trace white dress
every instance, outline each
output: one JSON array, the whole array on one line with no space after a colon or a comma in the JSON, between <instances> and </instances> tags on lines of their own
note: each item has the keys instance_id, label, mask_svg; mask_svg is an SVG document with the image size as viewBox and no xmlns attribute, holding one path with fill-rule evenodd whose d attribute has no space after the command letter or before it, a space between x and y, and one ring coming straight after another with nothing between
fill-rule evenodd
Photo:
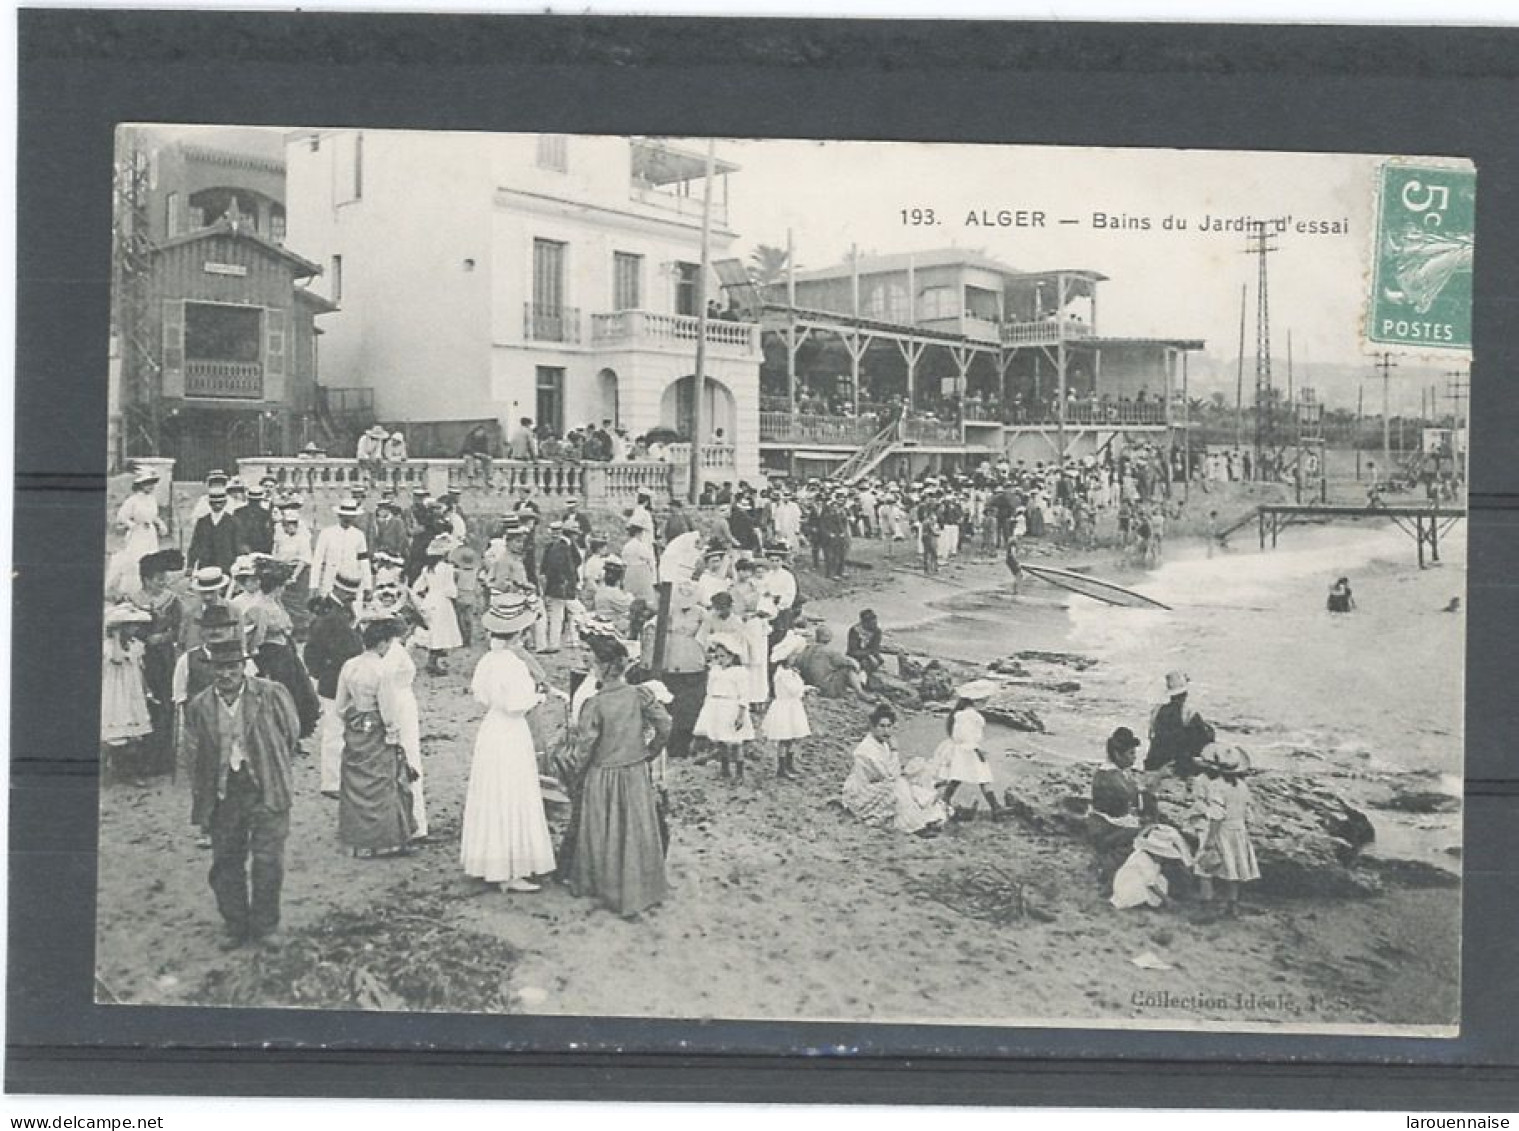
<instances>
[{"instance_id":1,"label":"white dress","mask_svg":"<svg viewBox=\"0 0 1519 1131\"><path fill-rule=\"evenodd\" d=\"M461 647L463 643L455 603L458 594L453 565L446 561L441 561L423 570L414 588L421 611L427 622L427 630L418 633L418 643L433 651L446 651Z\"/></svg>"},{"instance_id":2,"label":"white dress","mask_svg":"<svg viewBox=\"0 0 1519 1131\"><path fill-rule=\"evenodd\" d=\"M991 784L993 780L989 767L977 753L985 732L985 718L974 707L966 707L955 714L950 735L936 748L933 760L936 774L940 780L979 784Z\"/></svg>"},{"instance_id":3,"label":"white dress","mask_svg":"<svg viewBox=\"0 0 1519 1131\"><path fill-rule=\"evenodd\" d=\"M460 859L465 873L494 883L552 873L556 867L551 839L544 813L533 741L525 715L542 700L527 666L500 641L492 640L491 649L479 661L472 680L473 697L489 709L477 735L464 809Z\"/></svg>"},{"instance_id":4,"label":"white dress","mask_svg":"<svg viewBox=\"0 0 1519 1131\"><path fill-rule=\"evenodd\" d=\"M759 616L749 616L744 620L742 635L745 644L744 669L748 677L748 702L752 704L765 704L770 697L768 667L770 620Z\"/></svg>"},{"instance_id":5,"label":"white dress","mask_svg":"<svg viewBox=\"0 0 1519 1131\"><path fill-rule=\"evenodd\" d=\"M775 677L775 698L764 718L761 729L766 738L773 741L785 741L808 737L811 732L803 701L805 683L800 673L793 668L782 667L777 670Z\"/></svg>"},{"instance_id":6,"label":"white dress","mask_svg":"<svg viewBox=\"0 0 1519 1131\"><path fill-rule=\"evenodd\" d=\"M125 527L123 543L110 562L106 588L108 592L128 596L140 590L139 563L144 556L159 550L159 507L153 494L134 491L123 501L116 514L116 522Z\"/></svg>"},{"instance_id":7,"label":"white dress","mask_svg":"<svg viewBox=\"0 0 1519 1131\"><path fill-rule=\"evenodd\" d=\"M416 837L428 836L421 746L419 708L414 689L416 666L403 642L396 640L381 658L381 667L392 694L395 719L400 744L410 767L419 775L411 786Z\"/></svg>"},{"instance_id":8,"label":"white dress","mask_svg":"<svg viewBox=\"0 0 1519 1131\"><path fill-rule=\"evenodd\" d=\"M755 739L755 734L748 708L749 676L744 666L737 665L709 669L706 693L701 710L694 726L694 733L718 743L732 744Z\"/></svg>"}]
</instances>

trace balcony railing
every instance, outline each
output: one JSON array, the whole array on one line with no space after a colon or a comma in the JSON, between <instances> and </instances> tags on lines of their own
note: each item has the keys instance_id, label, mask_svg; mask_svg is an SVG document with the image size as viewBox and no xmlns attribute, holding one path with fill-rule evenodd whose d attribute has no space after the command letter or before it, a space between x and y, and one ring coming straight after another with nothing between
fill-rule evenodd
<instances>
[{"instance_id":1,"label":"balcony railing","mask_svg":"<svg viewBox=\"0 0 1519 1131\"><path fill-rule=\"evenodd\" d=\"M687 348L694 346L698 338L699 319L692 316L667 314L641 310L626 310L608 313L596 313L591 316L591 342L597 347ZM757 353L759 349L759 328L756 324L709 318L706 325L707 346L740 353Z\"/></svg>"},{"instance_id":2,"label":"balcony railing","mask_svg":"<svg viewBox=\"0 0 1519 1131\"><path fill-rule=\"evenodd\" d=\"M630 200L698 220L702 216L703 203L701 195L684 195L666 190L635 178L630 183ZM719 223L726 223L728 219L727 202L715 197L712 201L712 219Z\"/></svg>"},{"instance_id":3,"label":"balcony railing","mask_svg":"<svg viewBox=\"0 0 1519 1131\"><path fill-rule=\"evenodd\" d=\"M525 317L524 335L527 340L571 344L578 344L580 340L580 313L577 308L561 306L550 307L526 302L524 306Z\"/></svg>"},{"instance_id":4,"label":"balcony railing","mask_svg":"<svg viewBox=\"0 0 1519 1131\"><path fill-rule=\"evenodd\" d=\"M911 443L959 444L963 442L962 430L958 424L953 422L925 418L920 416L910 416L903 424L901 434L904 440Z\"/></svg>"},{"instance_id":5,"label":"balcony railing","mask_svg":"<svg viewBox=\"0 0 1519 1131\"><path fill-rule=\"evenodd\" d=\"M261 364L197 359L187 359L185 365L185 396L191 397L260 400L263 396L263 373Z\"/></svg>"},{"instance_id":6,"label":"balcony railing","mask_svg":"<svg viewBox=\"0 0 1519 1131\"><path fill-rule=\"evenodd\" d=\"M1001 341L1008 345L1041 345L1054 343L1061 339L1086 338L1092 336L1092 327L1085 322L1071 319L1035 322L1009 322L1002 325Z\"/></svg>"},{"instance_id":7,"label":"balcony railing","mask_svg":"<svg viewBox=\"0 0 1519 1131\"><path fill-rule=\"evenodd\" d=\"M762 411L760 415L760 440L768 442L784 442L826 444L863 444L880 431L883 422L873 415L854 417Z\"/></svg>"}]
</instances>

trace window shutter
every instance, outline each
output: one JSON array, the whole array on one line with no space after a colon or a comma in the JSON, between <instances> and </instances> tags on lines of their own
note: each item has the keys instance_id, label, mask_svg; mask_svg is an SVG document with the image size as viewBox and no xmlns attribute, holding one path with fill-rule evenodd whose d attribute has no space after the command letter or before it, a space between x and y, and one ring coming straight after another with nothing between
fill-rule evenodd
<instances>
[{"instance_id":1,"label":"window shutter","mask_svg":"<svg viewBox=\"0 0 1519 1131\"><path fill-rule=\"evenodd\" d=\"M185 305L183 300L169 299L164 301L162 323L163 344L162 349L162 395L166 397L183 398L185 384L184 357Z\"/></svg>"},{"instance_id":2,"label":"window shutter","mask_svg":"<svg viewBox=\"0 0 1519 1131\"><path fill-rule=\"evenodd\" d=\"M285 394L285 386L287 346L287 314L283 309L267 308L264 313L265 337L264 364L264 400L283 401Z\"/></svg>"}]
</instances>

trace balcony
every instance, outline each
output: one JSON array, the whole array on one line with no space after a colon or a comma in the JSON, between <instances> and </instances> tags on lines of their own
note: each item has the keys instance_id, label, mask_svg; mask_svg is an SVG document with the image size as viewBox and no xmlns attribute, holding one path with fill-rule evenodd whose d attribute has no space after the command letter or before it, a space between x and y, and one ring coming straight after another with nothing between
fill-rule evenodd
<instances>
[{"instance_id":1,"label":"balcony","mask_svg":"<svg viewBox=\"0 0 1519 1131\"><path fill-rule=\"evenodd\" d=\"M1004 345L1033 346L1054 344L1063 339L1087 338L1092 336L1092 327L1085 322L1072 319L1062 319L1037 322L1005 322L1001 328L1001 340Z\"/></svg>"},{"instance_id":2,"label":"balcony","mask_svg":"<svg viewBox=\"0 0 1519 1131\"><path fill-rule=\"evenodd\" d=\"M696 317L639 310L626 310L610 313L600 313L591 315L591 345L599 349L647 349L689 351L694 349L699 333L699 321ZM715 319L708 319L705 338L708 347L720 352L748 357L759 355L759 328L756 324Z\"/></svg>"},{"instance_id":3,"label":"balcony","mask_svg":"<svg viewBox=\"0 0 1519 1131\"><path fill-rule=\"evenodd\" d=\"M526 302L524 306L524 338L529 341L546 342L578 345L580 341L580 312L576 308L561 306L545 306Z\"/></svg>"},{"instance_id":4,"label":"balcony","mask_svg":"<svg viewBox=\"0 0 1519 1131\"><path fill-rule=\"evenodd\" d=\"M867 442L881 430L884 421L874 415L849 416L760 411L760 438L762 442L775 442L855 446Z\"/></svg>"},{"instance_id":5,"label":"balcony","mask_svg":"<svg viewBox=\"0 0 1519 1131\"><path fill-rule=\"evenodd\" d=\"M701 185L695 184L693 192L677 192L635 179L630 182L630 199L634 202L672 213L699 222L702 215L703 203ZM714 224L725 225L728 221L727 200L715 193L712 200L711 217Z\"/></svg>"},{"instance_id":6,"label":"balcony","mask_svg":"<svg viewBox=\"0 0 1519 1131\"><path fill-rule=\"evenodd\" d=\"M195 359L187 359L185 365L185 396L216 399L263 400L263 370L259 363Z\"/></svg>"}]
</instances>

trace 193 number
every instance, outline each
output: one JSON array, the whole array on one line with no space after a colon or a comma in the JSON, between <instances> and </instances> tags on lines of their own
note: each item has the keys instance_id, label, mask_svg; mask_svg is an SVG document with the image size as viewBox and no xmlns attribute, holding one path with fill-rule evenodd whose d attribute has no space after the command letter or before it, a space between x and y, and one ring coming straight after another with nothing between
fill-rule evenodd
<instances>
[{"instance_id":1,"label":"193 number","mask_svg":"<svg viewBox=\"0 0 1519 1131\"><path fill-rule=\"evenodd\" d=\"M932 208L910 208L900 210L901 222L906 226L936 226L939 222Z\"/></svg>"}]
</instances>

